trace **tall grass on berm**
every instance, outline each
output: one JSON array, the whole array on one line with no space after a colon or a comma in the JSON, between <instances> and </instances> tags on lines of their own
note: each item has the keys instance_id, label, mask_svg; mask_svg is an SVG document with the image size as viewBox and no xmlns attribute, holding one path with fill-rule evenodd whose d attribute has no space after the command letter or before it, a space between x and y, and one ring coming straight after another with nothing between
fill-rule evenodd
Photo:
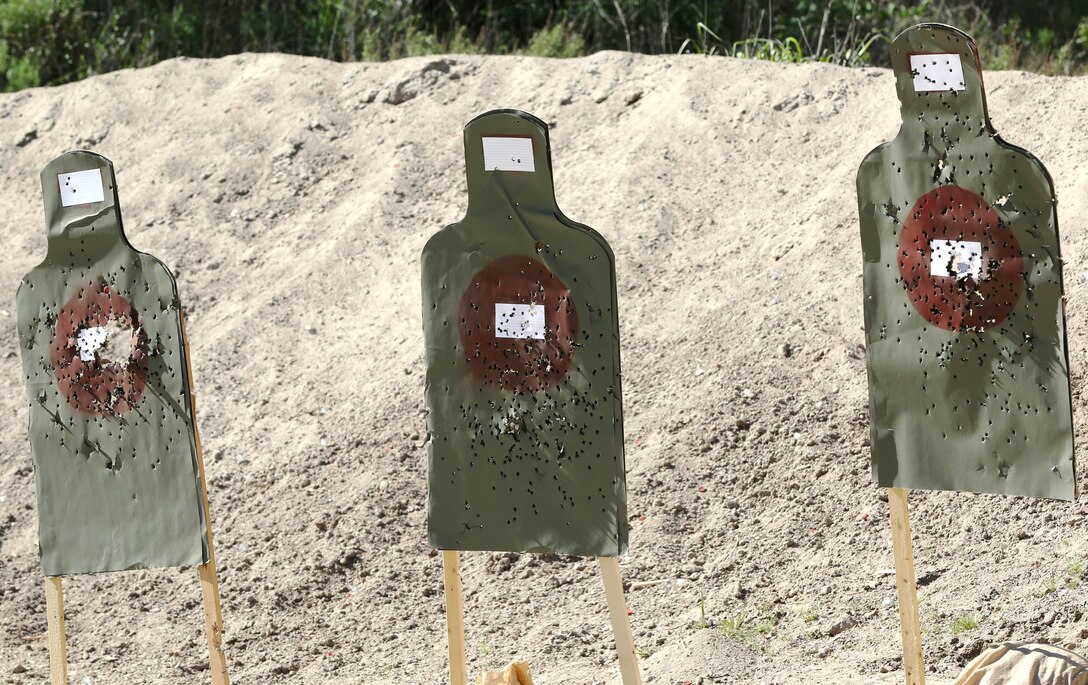
<instances>
[{"instance_id":1,"label":"tall grass on berm","mask_svg":"<svg viewBox=\"0 0 1088 685\"><path fill-rule=\"evenodd\" d=\"M817 61L848 65L886 64L888 40L905 27L925 20L952 23L971 32L980 43L987 69L1026 69L1051 74L1079 74L1088 71L1088 0L999 0L967 2L924 0L895 3L854 0L417 0L35 0L0 0L0 90L11 91L41 85L54 85L121 68L146 66L174 56L215 57L242 52L282 52L345 61L372 61L439 53L523 54L558 58L578 56L605 49L655 53L694 53L791 62Z\"/></svg>"}]
</instances>

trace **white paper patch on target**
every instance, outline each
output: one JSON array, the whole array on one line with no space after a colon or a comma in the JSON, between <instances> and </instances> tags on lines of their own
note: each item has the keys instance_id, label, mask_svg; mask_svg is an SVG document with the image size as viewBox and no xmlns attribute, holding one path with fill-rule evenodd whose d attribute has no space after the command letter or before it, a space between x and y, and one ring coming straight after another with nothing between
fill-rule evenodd
<instances>
[{"instance_id":1,"label":"white paper patch on target","mask_svg":"<svg viewBox=\"0 0 1088 685\"><path fill-rule=\"evenodd\" d=\"M966 87L960 55L953 53L941 54L922 54L910 55L910 64L914 79L913 84L916 92L952 91L965 91Z\"/></svg>"},{"instance_id":2,"label":"white paper patch on target","mask_svg":"<svg viewBox=\"0 0 1088 685\"><path fill-rule=\"evenodd\" d=\"M483 146L485 171L502 171L535 172L535 162L532 137L482 137Z\"/></svg>"},{"instance_id":3,"label":"white paper patch on target","mask_svg":"<svg viewBox=\"0 0 1088 685\"><path fill-rule=\"evenodd\" d=\"M975 280L980 280L983 276L982 243L973 241L937 240L930 240L931 257L930 272L931 276L962 278L970 277Z\"/></svg>"},{"instance_id":4,"label":"white paper patch on target","mask_svg":"<svg viewBox=\"0 0 1088 685\"><path fill-rule=\"evenodd\" d=\"M545 313L543 305L531 304L515 304L495 303L495 338L531 339L544 340L546 336L546 330Z\"/></svg>"},{"instance_id":5,"label":"white paper patch on target","mask_svg":"<svg viewBox=\"0 0 1088 685\"><path fill-rule=\"evenodd\" d=\"M102 202L104 198L104 191L101 170L97 168L90 170L59 174L58 179L60 191L61 203L64 207Z\"/></svg>"},{"instance_id":6,"label":"white paper patch on target","mask_svg":"<svg viewBox=\"0 0 1088 685\"><path fill-rule=\"evenodd\" d=\"M78 330L77 347L81 361L94 361L96 357L96 352L104 346L108 337L108 333L106 327L92 327Z\"/></svg>"}]
</instances>

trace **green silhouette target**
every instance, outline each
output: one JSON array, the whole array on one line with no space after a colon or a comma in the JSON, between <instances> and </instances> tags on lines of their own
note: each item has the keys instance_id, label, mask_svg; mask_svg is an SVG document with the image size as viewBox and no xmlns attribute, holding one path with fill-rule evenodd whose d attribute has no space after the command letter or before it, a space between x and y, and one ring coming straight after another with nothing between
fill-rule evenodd
<instances>
[{"instance_id":1,"label":"green silhouette target","mask_svg":"<svg viewBox=\"0 0 1088 685\"><path fill-rule=\"evenodd\" d=\"M903 126L895 139L878 147L863 160L857 180L864 265L865 320L874 480L885 487L955 490L1072 499L1076 494L1070 395L1056 203L1052 180L1036 157L1000 139L990 124L976 47L967 35L951 27L930 24L904 31L891 45Z\"/></svg>"},{"instance_id":2,"label":"green silhouette target","mask_svg":"<svg viewBox=\"0 0 1088 685\"><path fill-rule=\"evenodd\" d=\"M567 219L555 204L547 126L529 114L505 109L480 116L465 127L465 141L469 202L465 218L433 235L422 252L422 284L429 415L429 539L437 549L548 552L588 556L617 556L626 549L627 535L618 326L613 253L595 230Z\"/></svg>"},{"instance_id":3,"label":"green silhouette target","mask_svg":"<svg viewBox=\"0 0 1088 685\"><path fill-rule=\"evenodd\" d=\"M209 553L176 284L169 270L155 258L132 248L124 235L112 163L90 152L70 152L49 163L41 174L47 222L47 254L45 260L24 277L17 294L18 329L29 408L29 433L35 469L39 522L39 543L43 574L51 576L206 563Z\"/></svg>"}]
</instances>

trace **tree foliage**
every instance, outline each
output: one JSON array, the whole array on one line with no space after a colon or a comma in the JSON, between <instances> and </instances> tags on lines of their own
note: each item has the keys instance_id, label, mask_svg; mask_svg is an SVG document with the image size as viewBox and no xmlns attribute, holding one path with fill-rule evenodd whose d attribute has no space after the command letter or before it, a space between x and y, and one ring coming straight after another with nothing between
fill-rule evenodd
<instances>
[{"instance_id":1,"label":"tree foliage","mask_svg":"<svg viewBox=\"0 0 1088 685\"><path fill-rule=\"evenodd\" d=\"M107 0L0 0L0 90L57 84L121 68L145 66L174 56L215 57L247 51L292 53L341 60L379 60L441 52L523 53L562 58L604 49L657 53L698 52L794 61L817 60L847 64L884 63L888 37L917 21L945 21L974 32L986 49L991 68L1027 68L1053 73L1081 73L1088 55L1088 0L982 0L959 3L942 0L917 0L891 3L860 0Z\"/></svg>"}]
</instances>

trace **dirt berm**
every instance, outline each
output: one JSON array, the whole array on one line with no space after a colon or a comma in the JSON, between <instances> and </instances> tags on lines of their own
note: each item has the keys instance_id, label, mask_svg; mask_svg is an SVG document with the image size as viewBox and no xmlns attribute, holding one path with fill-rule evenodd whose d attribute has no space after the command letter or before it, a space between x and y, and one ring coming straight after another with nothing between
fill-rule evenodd
<instances>
[{"instance_id":1,"label":"dirt berm","mask_svg":"<svg viewBox=\"0 0 1088 685\"><path fill-rule=\"evenodd\" d=\"M567 61L514 57L431 57L380 64L344 64L280 55L246 55L210 61L183 60L0 97L0 420L0 683L41 683L47 676L44 603L36 545L35 497L13 311L17 283L46 252L38 171L63 150L89 147L115 161L128 237L173 267L187 309L222 584L228 655L238 684L379 685L444 682L445 656L441 563L426 544L426 453L418 256L427 237L465 213L462 124L490 108L520 107L551 123L558 203L572 219L597 227L617 252L632 538L621 567L627 582L668 581L628 593L647 684L816 682L828 685L903 682L886 498L870 481L859 234L853 177L866 152L895 135L900 118L890 71L707 58L604 53ZM926 658L937 682L949 679L990 640L1046 640L1085 651L1088 540L1084 505L964 494L913 493L911 498ZM473 672L519 657L529 659L537 682L582 685L618 681L602 586L593 560L474 553L464 555L469 655ZM186 569L71 578L66 584L72 683L194 683L208 680L197 573ZM1056 180L1066 263L1069 333L1078 433L1083 433L1088 195L1088 79L994 72L986 77L997 130L1042 159Z\"/></svg>"}]
</instances>

